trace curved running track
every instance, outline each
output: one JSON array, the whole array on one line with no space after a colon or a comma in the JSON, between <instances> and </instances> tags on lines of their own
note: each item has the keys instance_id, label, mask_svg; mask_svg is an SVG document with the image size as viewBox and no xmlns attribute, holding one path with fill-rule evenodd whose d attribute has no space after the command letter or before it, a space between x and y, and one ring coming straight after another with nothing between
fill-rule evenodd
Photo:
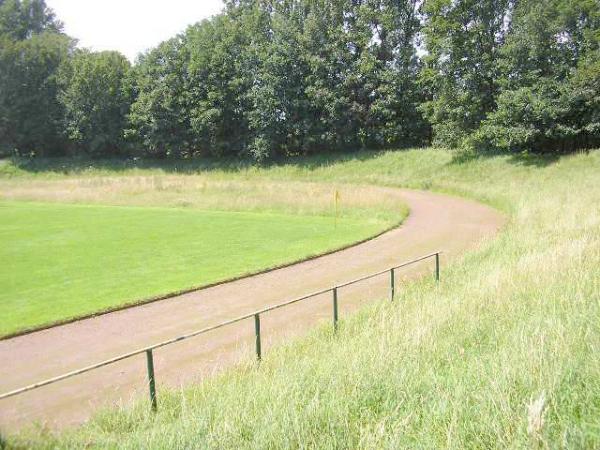
<instances>
[{"instance_id":1,"label":"curved running track","mask_svg":"<svg viewBox=\"0 0 600 450\"><path fill-rule=\"evenodd\" d=\"M0 342L0 393L57 375L145 346L244 314L386 268L406 260L443 249L442 269L449 259L474 246L484 238L494 235L503 223L503 217L492 208L467 200L422 191L398 190L400 195L410 208L410 214L402 226L363 244L309 261L168 299L52 328ZM83 422L100 406L129 401L132 397L147 396L145 357L140 355L119 363L11 398L0 401L0 430L6 433L38 421L50 427L62 427ZM155 350L155 364L159 402L161 388L188 384L245 358L252 352L254 324L249 320L202 336ZM268 356L270 345L301 333L320 321L331 321L331 297L324 295L261 316L264 354ZM387 296L389 287L386 275L339 290L340 317L367 301ZM397 272L398 279L432 272L431 260Z\"/></svg>"}]
</instances>

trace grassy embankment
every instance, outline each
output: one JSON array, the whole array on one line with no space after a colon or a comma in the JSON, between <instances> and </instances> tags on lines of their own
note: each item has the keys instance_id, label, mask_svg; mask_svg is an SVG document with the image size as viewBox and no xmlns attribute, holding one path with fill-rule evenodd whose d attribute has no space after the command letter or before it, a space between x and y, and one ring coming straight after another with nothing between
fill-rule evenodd
<instances>
[{"instance_id":1,"label":"grassy embankment","mask_svg":"<svg viewBox=\"0 0 600 450\"><path fill-rule=\"evenodd\" d=\"M158 415L149 414L146 401L132 409L101 414L87 426L55 436L48 434L21 436L21 443L43 447L77 447L85 445L126 448L513 448L535 447L600 448L600 185L600 151L552 160L529 157L492 157L457 163L448 152L434 150L361 154L361 158L312 166L282 165L258 171L263 179L326 180L351 183L405 186L450 192L484 201L504 211L510 219L501 234L446 269L438 290L429 279L406 286L397 303L380 302L343 323L338 336L323 328L310 337L267 354L259 369L251 363L182 392L162 393Z\"/></svg>"},{"instance_id":2,"label":"grassy embankment","mask_svg":"<svg viewBox=\"0 0 600 450\"><path fill-rule=\"evenodd\" d=\"M0 335L92 313L175 291L208 284L297 260L362 240L396 224L406 215L406 209L395 193L366 187L339 187L343 197L340 218L334 219L333 195L334 186L306 183L260 183L257 177L247 176L243 179L228 179L226 174L209 174L203 176L160 175L144 173L125 173L109 176L101 171L60 174L49 171L36 174L19 170L11 164L0 167L0 260L10 262L0 274L0 316Z\"/></svg>"}]
</instances>

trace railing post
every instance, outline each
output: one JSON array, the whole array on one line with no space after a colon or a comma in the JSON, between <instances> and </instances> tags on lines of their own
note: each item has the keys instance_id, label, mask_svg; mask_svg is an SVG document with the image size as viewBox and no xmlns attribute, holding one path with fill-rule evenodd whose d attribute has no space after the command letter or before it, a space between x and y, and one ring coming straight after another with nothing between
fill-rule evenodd
<instances>
[{"instance_id":1,"label":"railing post","mask_svg":"<svg viewBox=\"0 0 600 450\"><path fill-rule=\"evenodd\" d=\"M435 256L435 261L436 265L435 270L435 276L436 282L439 282L440 280L440 266L439 253L436 253Z\"/></svg>"},{"instance_id":2,"label":"railing post","mask_svg":"<svg viewBox=\"0 0 600 450\"><path fill-rule=\"evenodd\" d=\"M149 387L151 406L152 411L157 412L157 402L156 393L155 378L153 358L153 354L151 349L146 350L147 363L147 367Z\"/></svg>"},{"instance_id":3,"label":"railing post","mask_svg":"<svg viewBox=\"0 0 600 450\"><path fill-rule=\"evenodd\" d=\"M255 314L254 316L255 328L255 336L256 342L255 341L257 361L260 361L262 356L261 347L261 335L260 318L259 314Z\"/></svg>"},{"instance_id":4,"label":"railing post","mask_svg":"<svg viewBox=\"0 0 600 450\"><path fill-rule=\"evenodd\" d=\"M338 325L338 302L337 287L336 287L332 289L333 297L333 321L334 331L337 331Z\"/></svg>"},{"instance_id":5,"label":"railing post","mask_svg":"<svg viewBox=\"0 0 600 450\"><path fill-rule=\"evenodd\" d=\"M390 300L393 301L394 301L395 293L395 275L394 268L391 268L390 271Z\"/></svg>"}]
</instances>

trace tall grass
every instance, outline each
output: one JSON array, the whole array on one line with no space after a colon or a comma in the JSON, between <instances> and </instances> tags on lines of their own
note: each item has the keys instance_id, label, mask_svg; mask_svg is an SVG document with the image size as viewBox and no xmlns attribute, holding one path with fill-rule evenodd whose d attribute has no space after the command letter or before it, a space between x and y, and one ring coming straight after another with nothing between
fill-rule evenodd
<instances>
[{"instance_id":1,"label":"tall grass","mask_svg":"<svg viewBox=\"0 0 600 450\"><path fill-rule=\"evenodd\" d=\"M99 176L28 177L24 176L10 177L0 175L0 199L24 201L89 204L104 204L122 206L154 206L227 211L239 211L331 216L337 213L340 217L382 220L390 224L399 222L406 214L406 208L396 191L375 186L337 183L317 183L283 180L265 180L260 173L242 176L230 175L220 172L205 172L195 175L151 174ZM334 206L335 190L340 194L339 209Z\"/></svg>"},{"instance_id":2,"label":"tall grass","mask_svg":"<svg viewBox=\"0 0 600 450\"><path fill-rule=\"evenodd\" d=\"M427 279L405 286L397 303L380 302L344 321L337 336L327 329L316 330L310 337L267 353L259 369L250 363L190 389L162 394L159 412L152 416L145 403L130 409L103 413L85 427L55 435L48 433L22 435L14 444L44 447L203 448L600 448L600 177L600 150L555 160L502 156L457 162L450 153L431 149L373 154L352 160L307 166L283 165L257 170L255 175L267 179L333 180L345 183L373 183L388 186L405 186L446 191L485 201L507 212L510 221L497 238L486 242L446 270L439 288Z\"/></svg>"}]
</instances>

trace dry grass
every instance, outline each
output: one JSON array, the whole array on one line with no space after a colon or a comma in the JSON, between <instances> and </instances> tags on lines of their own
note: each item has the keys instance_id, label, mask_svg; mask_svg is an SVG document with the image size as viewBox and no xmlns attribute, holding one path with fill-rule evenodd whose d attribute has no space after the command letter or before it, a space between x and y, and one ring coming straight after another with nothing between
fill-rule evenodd
<instances>
[{"instance_id":1,"label":"dry grass","mask_svg":"<svg viewBox=\"0 0 600 450\"><path fill-rule=\"evenodd\" d=\"M81 177L68 177L57 179L0 178L0 199L15 200L131 206L163 206L196 208L207 210L278 212L308 215L331 215L335 214L334 195L336 189L340 194L339 214L343 217L366 217L397 221L405 215L405 207L397 190L367 185L331 184L310 182L266 180L259 177L247 179L225 178L208 174L192 175L144 175Z\"/></svg>"}]
</instances>

